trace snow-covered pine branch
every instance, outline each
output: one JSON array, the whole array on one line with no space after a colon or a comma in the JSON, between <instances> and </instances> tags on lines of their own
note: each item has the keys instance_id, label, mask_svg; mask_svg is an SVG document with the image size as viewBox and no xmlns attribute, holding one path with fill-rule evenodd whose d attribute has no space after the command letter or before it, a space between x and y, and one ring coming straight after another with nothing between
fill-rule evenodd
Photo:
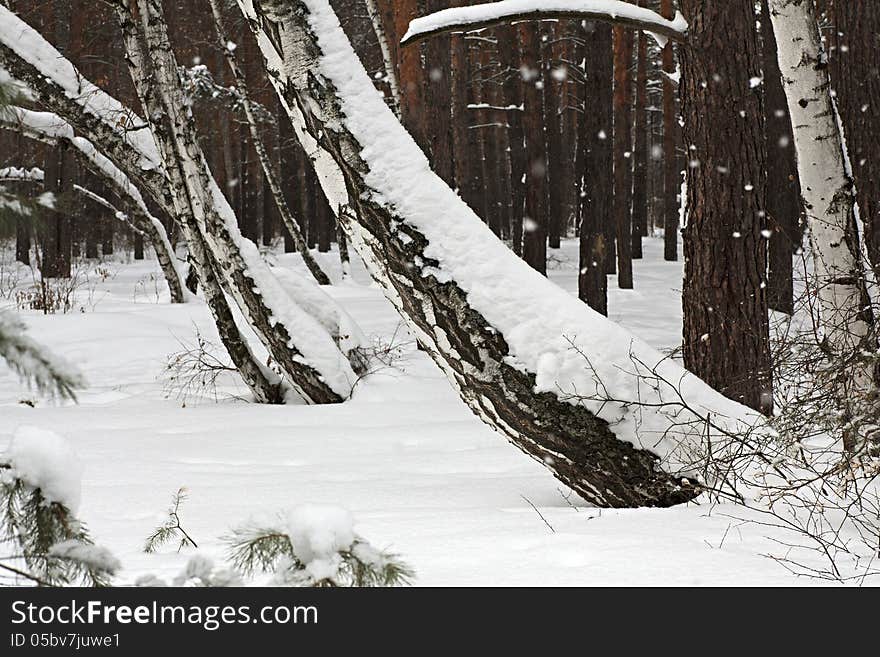
<instances>
[{"instance_id":1,"label":"snow-covered pine branch","mask_svg":"<svg viewBox=\"0 0 880 657\"><path fill-rule=\"evenodd\" d=\"M82 386L84 381L81 375L67 362L51 353L48 349L27 336L23 322L10 312L0 311L0 358L26 382L41 393L71 399L75 399L75 389Z\"/></svg>"},{"instance_id":2,"label":"snow-covered pine branch","mask_svg":"<svg viewBox=\"0 0 880 657\"><path fill-rule=\"evenodd\" d=\"M673 19L666 19L650 9L618 0L502 0L495 2L447 9L413 20L400 45L413 44L439 34L483 29L515 21L560 19L593 20L607 22L651 33L662 46L666 40L681 41L686 38L688 24L679 11Z\"/></svg>"},{"instance_id":3,"label":"snow-covered pine branch","mask_svg":"<svg viewBox=\"0 0 880 657\"><path fill-rule=\"evenodd\" d=\"M321 182L352 242L388 297L472 410L586 499L601 506L671 505L693 499L705 485L721 485L715 480L701 482L705 439L711 440L715 454L734 454L747 463L750 450L738 441L762 422L756 413L728 399L624 329L596 313L519 260L429 167L426 158L380 97L348 41L328 0L298 0L293 2L238 0L265 58L270 76L294 124L298 138L313 158Z\"/></svg>"},{"instance_id":4,"label":"snow-covered pine branch","mask_svg":"<svg viewBox=\"0 0 880 657\"><path fill-rule=\"evenodd\" d=\"M0 572L11 574L17 584L24 580L42 586L55 586L79 583L94 586L107 585L112 575L119 570L120 564L107 549L94 545L83 523L76 518L81 492L82 465L67 441L50 431L28 426L17 429L7 450L0 455L0 544L5 548L0 554Z\"/></svg>"}]
</instances>

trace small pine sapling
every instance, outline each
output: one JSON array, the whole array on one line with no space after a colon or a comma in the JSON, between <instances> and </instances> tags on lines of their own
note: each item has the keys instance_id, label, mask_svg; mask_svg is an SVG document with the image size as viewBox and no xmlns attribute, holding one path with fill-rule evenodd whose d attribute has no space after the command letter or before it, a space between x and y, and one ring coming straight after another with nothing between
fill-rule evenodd
<instances>
[{"instance_id":1,"label":"small pine sapling","mask_svg":"<svg viewBox=\"0 0 880 657\"><path fill-rule=\"evenodd\" d=\"M182 526L179 514L181 505L187 498L187 490L182 487L172 495L172 502L167 512L167 518L164 523L156 528L150 536L146 539L143 550L146 553L153 553L162 546L173 541L178 541L178 553L185 547L199 548L197 544Z\"/></svg>"}]
</instances>

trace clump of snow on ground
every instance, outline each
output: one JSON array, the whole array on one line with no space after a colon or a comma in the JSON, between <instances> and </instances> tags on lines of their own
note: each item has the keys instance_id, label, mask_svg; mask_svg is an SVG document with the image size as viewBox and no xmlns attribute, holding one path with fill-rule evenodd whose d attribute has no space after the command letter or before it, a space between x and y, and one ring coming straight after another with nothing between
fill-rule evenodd
<instances>
[{"instance_id":1,"label":"clump of snow on ground","mask_svg":"<svg viewBox=\"0 0 880 657\"><path fill-rule=\"evenodd\" d=\"M33 488L39 489L47 502L55 502L65 505L71 512L76 513L80 504L83 467L75 452L65 439L51 431L30 426L24 426L16 430L10 444L2 458L12 467L12 474Z\"/></svg>"}]
</instances>

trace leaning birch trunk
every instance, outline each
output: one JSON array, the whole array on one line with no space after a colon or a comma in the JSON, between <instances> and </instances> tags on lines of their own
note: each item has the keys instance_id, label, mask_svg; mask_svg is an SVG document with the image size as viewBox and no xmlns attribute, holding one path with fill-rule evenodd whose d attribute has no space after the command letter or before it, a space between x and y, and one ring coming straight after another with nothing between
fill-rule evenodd
<instances>
[{"instance_id":1,"label":"leaning birch trunk","mask_svg":"<svg viewBox=\"0 0 880 657\"><path fill-rule=\"evenodd\" d=\"M63 141L72 147L73 151L91 172L100 178L119 198L134 223L136 229L140 231L150 240L169 289L172 303L181 303L185 301L183 279L176 265L174 252L163 225L148 209L139 191L131 182L128 177L97 150L92 143L81 137L76 137L72 128L62 119L55 115L14 107L0 111L0 127L19 132L33 139L53 145Z\"/></svg>"},{"instance_id":2,"label":"leaning birch trunk","mask_svg":"<svg viewBox=\"0 0 880 657\"><path fill-rule=\"evenodd\" d=\"M184 229L189 222L188 215L180 212L162 166L158 151L145 123L132 111L93 85L77 71L75 67L37 33L8 9L0 8L0 65L27 89L34 99L64 119L74 130L94 145L97 150L124 173L137 187L144 190L166 214L174 217ZM220 338L236 367L258 402L278 403L283 400L282 390L276 375L263 366L250 350L246 338L240 333L219 281L206 247L199 238L189 241L190 254L203 286L206 302L215 320Z\"/></svg>"},{"instance_id":3,"label":"leaning birch trunk","mask_svg":"<svg viewBox=\"0 0 880 657\"><path fill-rule=\"evenodd\" d=\"M601 506L666 506L691 500L707 486L723 486L706 456L704 437L711 438L714 453L733 470L749 466L757 448L748 444L758 415L724 397L649 346L590 309L521 262L430 169L424 155L382 101L349 44L327 0L238 0L265 58L269 73L303 146L314 156L319 178L355 248L393 304L473 412L587 500Z\"/></svg>"},{"instance_id":4,"label":"leaning birch trunk","mask_svg":"<svg viewBox=\"0 0 880 657\"><path fill-rule=\"evenodd\" d=\"M224 54L239 91L251 139L257 153L270 193L281 218L305 264L319 285L327 285L331 283L327 275L320 267L312 256L299 224L285 198L279 181L258 128L250 98L245 76L238 65L236 57L227 35L219 0L210 0L219 46Z\"/></svg>"},{"instance_id":5,"label":"leaning birch trunk","mask_svg":"<svg viewBox=\"0 0 880 657\"><path fill-rule=\"evenodd\" d=\"M347 398L357 377L341 347L321 323L306 312L287 294L262 260L255 246L241 236L234 213L208 170L206 159L198 143L194 123L179 76L177 63L169 41L161 3L155 0L138 0L136 13L128 0L122 0L118 14L132 18L126 25L128 29L141 29L141 34L134 39L143 39L140 57L149 68L147 96L156 100L160 110L149 114L157 143L161 146L168 169L180 169L178 182L183 184L200 232L229 283L227 288L273 359L284 373L288 382L304 400L310 403L339 403ZM164 118L157 126L156 117Z\"/></svg>"},{"instance_id":6,"label":"leaning birch trunk","mask_svg":"<svg viewBox=\"0 0 880 657\"><path fill-rule=\"evenodd\" d=\"M864 349L874 350L869 322L870 310L865 304L865 280L855 213L855 196L852 181L847 172L843 140L831 91L831 83L813 3L802 0L769 0L770 16L777 42L779 64L793 128L798 170L809 225L820 326L826 349L837 362L850 363L848 375L839 380L841 400L854 399L873 387L873 367L869 359L860 357Z\"/></svg>"},{"instance_id":7,"label":"leaning birch trunk","mask_svg":"<svg viewBox=\"0 0 880 657\"><path fill-rule=\"evenodd\" d=\"M246 339L239 330L223 289L223 275L218 264L214 259L197 223L182 180L182 173L174 164L167 141L154 139L154 147L162 149L164 161L171 163L164 167L164 174L167 178L163 200L172 206L190 250L192 263L202 287L205 298L215 320L221 339L238 371L258 402L276 404L284 401L284 387L276 374L260 363L253 353ZM125 41L128 64L134 84L147 116L151 116L150 130L163 130L165 126L156 126L167 120L150 88L151 74L135 24L128 20L124 8L120 5L117 12Z\"/></svg>"}]
</instances>

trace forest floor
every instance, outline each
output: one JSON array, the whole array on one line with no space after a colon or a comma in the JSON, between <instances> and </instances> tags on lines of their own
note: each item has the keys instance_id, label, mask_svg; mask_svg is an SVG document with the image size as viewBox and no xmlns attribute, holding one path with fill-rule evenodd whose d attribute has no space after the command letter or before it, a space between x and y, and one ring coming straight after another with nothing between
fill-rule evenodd
<instances>
[{"instance_id":1,"label":"forest floor","mask_svg":"<svg viewBox=\"0 0 880 657\"><path fill-rule=\"evenodd\" d=\"M240 400L244 390L228 377L216 389L180 399L163 373L170 355L195 342L196 327L207 339L218 342L208 310L203 304L169 305L155 260L128 262L111 259L96 269L81 270L75 309L66 314L23 313L33 336L78 366L89 380L76 404L56 405L33 397L4 366L0 366L0 453L18 426L31 425L53 430L70 440L85 466L81 514L97 542L111 549L126 567L117 582L130 583L145 572L172 578L196 550L169 546L155 554L142 553L143 540L163 521L173 492L184 486L190 495L181 508L181 521L202 552L222 562L224 548L220 538L232 527L306 502L339 505L353 512L357 531L376 546L391 548L416 570L416 585L785 585L815 583L792 575L768 555L782 556L787 537L749 521L749 512L734 506L693 505L665 510L601 510L590 508L568 494L546 469L528 458L472 415L428 357L416 349L393 309L359 265L352 282L327 288L379 345L392 346L393 363L360 382L350 403L332 406L258 406ZM646 239L644 260L635 262L635 291L620 291L610 278L610 316L660 349L671 349L681 342L681 264L663 262L661 240ZM551 278L575 294L577 286L577 243L568 240L551 258ZM280 266L299 266L298 256L269 256ZM339 269L333 254L321 254L327 266ZM29 270L20 270L20 284L30 281ZM10 276L8 252L3 275Z\"/></svg>"}]
</instances>

